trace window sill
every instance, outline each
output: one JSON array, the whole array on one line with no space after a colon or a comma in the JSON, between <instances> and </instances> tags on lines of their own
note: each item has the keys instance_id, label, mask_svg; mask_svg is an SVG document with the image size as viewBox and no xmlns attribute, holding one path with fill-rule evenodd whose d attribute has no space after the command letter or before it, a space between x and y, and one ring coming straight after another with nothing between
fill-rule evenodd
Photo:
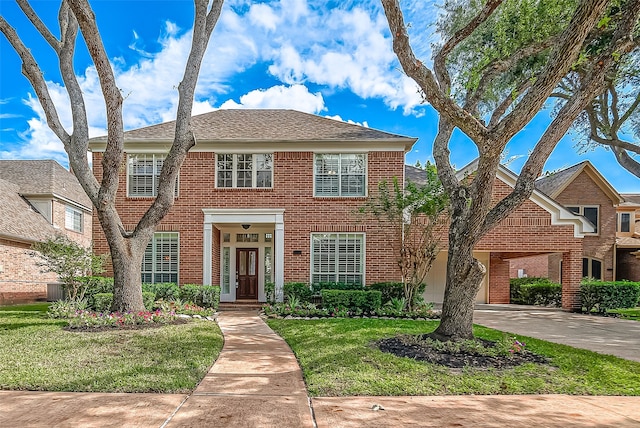
<instances>
[{"instance_id":1,"label":"window sill","mask_svg":"<svg viewBox=\"0 0 640 428\"><path fill-rule=\"evenodd\" d=\"M264 188L242 187L238 188L236 187L217 187L212 190L216 191L220 191L225 192L232 191L251 192L249 191L268 192L273 192L274 188L272 187L268 188Z\"/></svg>"},{"instance_id":2,"label":"window sill","mask_svg":"<svg viewBox=\"0 0 640 428\"><path fill-rule=\"evenodd\" d=\"M366 199L369 197L365 195L366 196L313 196L314 199L323 200L337 200L341 201L348 200L361 200Z\"/></svg>"}]
</instances>

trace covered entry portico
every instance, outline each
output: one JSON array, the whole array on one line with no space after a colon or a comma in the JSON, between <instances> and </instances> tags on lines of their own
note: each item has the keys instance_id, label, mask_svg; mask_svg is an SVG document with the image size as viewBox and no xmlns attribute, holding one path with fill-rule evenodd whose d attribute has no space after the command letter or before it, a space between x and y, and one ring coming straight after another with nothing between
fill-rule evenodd
<instances>
[{"instance_id":1,"label":"covered entry portico","mask_svg":"<svg viewBox=\"0 0 640 428\"><path fill-rule=\"evenodd\" d=\"M266 301L265 284L272 281L275 285L276 300L283 301L284 265L284 209L203 209L204 216L203 257L203 284L221 284L221 302L233 302L239 300L249 300ZM214 263L220 269L214 269Z\"/></svg>"}]
</instances>

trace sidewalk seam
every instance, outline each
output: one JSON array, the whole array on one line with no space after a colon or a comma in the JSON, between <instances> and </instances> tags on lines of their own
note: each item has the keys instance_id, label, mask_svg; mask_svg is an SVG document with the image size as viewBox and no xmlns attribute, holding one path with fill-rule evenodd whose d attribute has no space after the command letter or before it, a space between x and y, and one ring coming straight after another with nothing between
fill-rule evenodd
<instances>
[{"instance_id":1,"label":"sidewalk seam","mask_svg":"<svg viewBox=\"0 0 640 428\"><path fill-rule=\"evenodd\" d=\"M161 428L165 428L167 425L173 418L185 403L189 398L190 398L191 394L188 394L177 407L173 412L165 421L160 427Z\"/></svg>"}]
</instances>

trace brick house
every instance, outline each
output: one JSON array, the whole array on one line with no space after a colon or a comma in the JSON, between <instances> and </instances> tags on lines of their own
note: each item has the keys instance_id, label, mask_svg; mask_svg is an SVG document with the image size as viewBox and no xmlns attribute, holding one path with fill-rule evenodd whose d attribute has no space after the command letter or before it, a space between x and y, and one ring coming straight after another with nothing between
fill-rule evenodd
<instances>
[{"instance_id":1,"label":"brick house","mask_svg":"<svg viewBox=\"0 0 640 428\"><path fill-rule=\"evenodd\" d=\"M47 284L57 281L55 274L41 272L41 268L36 265L36 261L30 254L31 244L63 234L87 248L91 244L92 222L91 202L73 175L54 160L0 160L0 205L3 214L0 218L0 304L5 304L44 299L47 295Z\"/></svg>"},{"instance_id":2,"label":"brick house","mask_svg":"<svg viewBox=\"0 0 640 428\"><path fill-rule=\"evenodd\" d=\"M221 284L221 301L265 301L265 284L274 283L282 299L282 285L287 282L356 282L366 284L401 279L395 256L400 242L389 238L381 224L358 217L356 212L380 181L394 177L405 178L405 153L416 143L414 139L290 110L220 110L192 117L192 125L197 143L189 152L181 168L175 204L159 226L148 248L142 267L143 282L163 282ZM568 308L574 307L582 254L582 236L592 228L583 217L577 216L539 192L482 240L477 255L488 267L488 277L478 298L482 302L508 303L509 259L527 254L563 253ZM169 122L125 132L126 160L121 169L117 204L125 229L132 230L155 196L156 182L164 157L172 143L175 123ZM431 275L425 297L432 301L442 301L444 250ZM106 137L91 139L94 174L102 177L101 163ZM507 192L516 180L514 174L502 167L497 179L496 195ZM97 253L107 253L108 246L98 224L94 221L94 248ZM473 164L459 172L463 175L472 172ZM406 173L417 174L410 166Z\"/></svg>"},{"instance_id":3,"label":"brick house","mask_svg":"<svg viewBox=\"0 0 640 428\"><path fill-rule=\"evenodd\" d=\"M640 281L640 194L620 194L624 200L617 208L617 213L616 254L616 279L621 280Z\"/></svg>"},{"instance_id":4,"label":"brick house","mask_svg":"<svg viewBox=\"0 0 640 428\"><path fill-rule=\"evenodd\" d=\"M620 277L616 273L616 251L619 232L617 230L617 218L621 216L616 212L623 202L623 198L592 165L589 161L585 161L537 180L536 188L576 214L586 217L594 227L594 232L585 235L582 258L582 276L610 281ZM527 276L547 277L556 282L561 282L561 258L559 254L553 254L546 257L534 257L515 260L511 262L510 277Z\"/></svg>"},{"instance_id":5,"label":"brick house","mask_svg":"<svg viewBox=\"0 0 640 428\"><path fill-rule=\"evenodd\" d=\"M291 110L220 110L192 117L192 125L197 143L190 151L181 168L175 204L159 226L148 248L142 267L143 282L163 282L221 284L221 301L254 300L265 301L265 284L274 283L281 297L284 282L357 282L367 284L380 281L396 280L399 276L392 254L399 242L389 242L378 223L358 220L356 212L380 180L403 176L405 154L417 140ZM165 156L173 140L175 121L125 132L126 164L121 168L117 205L125 228L132 229L155 196L156 182ZM102 175L101 161L106 139L102 137L90 140L94 172L99 179ZM94 248L97 253L108 252L107 243L96 220L94 224Z\"/></svg>"}]
</instances>

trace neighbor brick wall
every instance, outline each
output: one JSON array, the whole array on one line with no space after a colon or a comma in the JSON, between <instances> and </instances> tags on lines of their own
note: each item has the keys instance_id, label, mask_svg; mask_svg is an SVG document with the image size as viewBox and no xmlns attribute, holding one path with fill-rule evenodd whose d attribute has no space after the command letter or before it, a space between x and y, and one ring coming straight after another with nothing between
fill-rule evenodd
<instances>
[{"instance_id":1,"label":"neighbor brick wall","mask_svg":"<svg viewBox=\"0 0 640 428\"><path fill-rule=\"evenodd\" d=\"M0 264L3 268L0 274L0 305L46 299L47 293L47 283L55 282L57 279L56 275L51 273L42 273L40 268L36 263L37 259L30 255L31 251L29 244L0 239Z\"/></svg>"},{"instance_id":2,"label":"neighbor brick wall","mask_svg":"<svg viewBox=\"0 0 640 428\"><path fill-rule=\"evenodd\" d=\"M636 258L636 256L630 253L637 251L636 249L619 248L617 254L616 280L627 280L636 282L640 280L640 260Z\"/></svg>"},{"instance_id":3,"label":"neighbor brick wall","mask_svg":"<svg viewBox=\"0 0 640 428\"><path fill-rule=\"evenodd\" d=\"M561 192L556 199L560 203L566 206L585 205L595 205L599 206L599 232L597 236L585 236L584 240L583 251L584 257L590 257L602 260L603 264L603 279L607 281L613 280L614 249L616 234L616 209L613 205L613 203L587 173L582 171L569 186Z\"/></svg>"},{"instance_id":4,"label":"neighbor brick wall","mask_svg":"<svg viewBox=\"0 0 640 428\"><path fill-rule=\"evenodd\" d=\"M509 261L502 259L500 253L490 253L489 280L489 303L500 304L506 304L510 303L509 265Z\"/></svg>"},{"instance_id":5,"label":"neighbor brick wall","mask_svg":"<svg viewBox=\"0 0 640 428\"><path fill-rule=\"evenodd\" d=\"M510 278L518 278L518 270L523 269L527 277L548 277L549 273L549 255L545 254L536 256L524 257L510 260Z\"/></svg>"},{"instance_id":6,"label":"neighbor brick wall","mask_svg":"<svg viewBox=\"0 0 640 428\"><path fill-rule=\"evenodd\" d=\"M313 196L313 152L274 152L273 189L216 189L215 184L215 153L190 152L181 169L179 181L179 195L174 205L161 224L159 230L180 232L180 284L202 282L203 226L203 208L284 208L285 240L285 282L296 281L310 281L310 235L314 232L366 232L366 283L399 280L400 276L394 257L388 256L395 252L399 244L398 240L390 240L381 225L374 221L359 221L355 211L364 204L366 198L321 198ZM368 157L368 190L376 189L379 181L393 177L403 177L404 167L404 152L369 152ZM126 169L124 164L120 171L120 184L116 204L125 227L132 228L150 205L152 198L126 198ZM99 254L108 252L107 244L98 222L94 221L93 227L95 252ZM214 247L212 281L217 284L219 278L219 255L216 251L219 244L219 237L214 237ZM99 179L102 175L101 153L93 153L93 165L95 174ZM302 250L302 255L293 255L293 250Z\"/></svg>"},{"instance_id":7,"label":"neighbor brick wall","mask_svg":"<svg viewBox=\"0 0 640 428\"><path fill-rule=\"evenodd\" d=\"M66 228L65 226L66 204L54 199L52 206L52 224L61 232L71 240L85 247L89 247L91 245L92 237L92 214L83 211L83 231L80 233Z\"/></svg>"}]
</instances>

